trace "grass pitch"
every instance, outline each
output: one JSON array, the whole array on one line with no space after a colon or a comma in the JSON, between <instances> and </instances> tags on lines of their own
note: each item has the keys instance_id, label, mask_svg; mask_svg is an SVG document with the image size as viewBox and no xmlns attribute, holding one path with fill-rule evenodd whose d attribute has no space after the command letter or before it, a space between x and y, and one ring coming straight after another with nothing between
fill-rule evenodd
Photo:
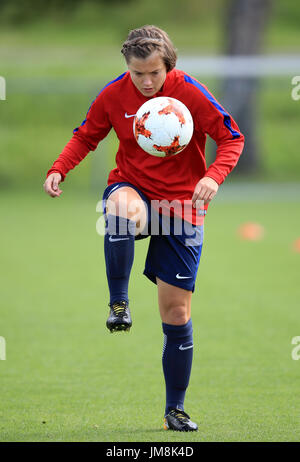
<instances>
[{"instance_id":1,"label":"grass pitch","mask_svg":"<svg viewBox=\"0 0 300 462\"><path fill-rule=\"evenodd\" d=\"M245 202L215 201L210 207L205 226L205 240L192 307L195 346L192 375L186 399L186 410L199 425L198 433L184 434L167 432L162 429L164 405L164 384L161 364L162 342L161 322L158 314L156 287L142 275L148 240L138 242L130 286L130 296L133 326L129 334L109 334L105 326L108 299L103 252L103 238L97 235L95 228L99 215L96 211L97 196L73 193L65 184L62 198L52 200L41 191L5 194L1 195L1 298L0 335L6 339L6 361L0 361L0 441L157 441L299 441L299 388L300 362L292 359L292 338L300 335L299 310L299 279L300 255L293 252L292 243L300 234L299 203L249 201ZM257 221L265 227L265 238L258 242L241 241L236 234L237 226L246 221Z\"/></svg>"}]
</instances>

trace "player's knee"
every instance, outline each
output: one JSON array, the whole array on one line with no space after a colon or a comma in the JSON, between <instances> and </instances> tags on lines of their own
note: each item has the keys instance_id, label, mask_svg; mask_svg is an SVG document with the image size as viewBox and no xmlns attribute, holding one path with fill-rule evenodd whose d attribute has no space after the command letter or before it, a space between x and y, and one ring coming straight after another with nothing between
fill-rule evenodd
<instances>
[{"instance_id":1,"label":"player's knee","mask_svg":"<svg viewBox=\"0 0 300 462\"><path fill-rule=\"evenodd\" d=\"M181 304L172 304L169 306L168 313L168 323L174 325L182 325L186 324L189 320L189 312L187 304L183 303Z\"/></svg>"},{"instance_id":2,"label":"player's knee","mask_svg":"<svg viewBox=\"0 0 300 462\"><path fill-rule=\"evenodd\" d=\"M133 197L128 197L128 195L124 193L114 195L108 199L106 205L108 213L114 215L123 217L144 225L146 220L146 211L145 206L142 199Z\"/></svg>"},{"instance_id":3,"label":"player's knee","mask_svg":"<svg viewBox=\"0 0 300 462\"><path fill-rule=\"evenodd\" d=\"M106 201L106 206L108 214L118 216L122 216L126 218L127 218L127 208L128 210L127 202L123 199L120 198L119 195L113 195Z\"/></svg>"}]
</instances>

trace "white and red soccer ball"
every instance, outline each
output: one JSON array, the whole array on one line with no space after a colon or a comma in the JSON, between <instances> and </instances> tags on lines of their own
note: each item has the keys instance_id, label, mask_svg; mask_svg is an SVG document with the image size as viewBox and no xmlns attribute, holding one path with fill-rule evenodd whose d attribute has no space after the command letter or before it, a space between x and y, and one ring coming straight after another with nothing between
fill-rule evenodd
<instances>
[{"instance_id":1,"label":"white and red soccer ball","mask_svg":"<svg viewBox=\"0 0 300 462\"><path fill-rule=\"evenodd\" d=\"M152 155L160 157L169 157L179 153L187 146L191 139L193 134L193 120L189 110L184 104L176 99L169 97L158 97L149 100L140 107L135 116L133 126L134 135L138 144L143 150Z\"/></svg>"}]
</instances>

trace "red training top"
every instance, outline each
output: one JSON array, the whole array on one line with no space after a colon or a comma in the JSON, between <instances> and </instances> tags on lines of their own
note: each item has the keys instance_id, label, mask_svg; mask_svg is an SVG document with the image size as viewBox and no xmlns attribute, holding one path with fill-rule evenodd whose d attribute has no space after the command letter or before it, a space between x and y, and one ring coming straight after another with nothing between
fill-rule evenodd
<instances>
[{"instance_id":1,"label":"red training top","mask_svg":"<svg viewBox=\"0 0 300 462\"><path fill-rule=\"evenodd\" d=\"M115 182L129 182L139 188L150 200L191 201L196 184L204 176L211 177L220 185L235 166L242 152L244 144L244 137L240 132L236 123L208 90L205 86L181 70L174 69L167 74L162 90L152 97L166 96L176 98L186 105L190 111L194 122L194 131L191 141L183 151L173 156L160 158L150 155L139 147L133 133L133 118L128 116L135 114L141 105L151 98L142 95L132 82L129 71L123 74L107 84L98 95L89 108L86 118L79 127L74 129L73 136L46 175L59 171L63 181L67 173L82 161L91 150L95 150L99 142L114 128L120 142L116 158L116 167L110 172L108 180L109 185ZM205 160L205 145L207 133L217 143L216 160L207 168ZM189 218L185 216L187 220L198 224L196 210L193 209Z\"/></svg>"}]
</instances>

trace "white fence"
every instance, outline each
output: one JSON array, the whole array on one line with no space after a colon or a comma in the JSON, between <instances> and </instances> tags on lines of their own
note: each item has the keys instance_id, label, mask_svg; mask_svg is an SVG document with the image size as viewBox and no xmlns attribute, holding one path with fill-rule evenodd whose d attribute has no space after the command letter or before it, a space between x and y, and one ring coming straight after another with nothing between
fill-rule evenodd
<instances>
[{"instance_id":1,"label":"white fence","mask_svg":"<svg viewBox=\"0 0 300 462\"><path fill-rule=\"evenodd\" d=\"M222 77L242 77L247 78L252 77L298 75L300 74L300 55L251 55L247 56L186 56L179 58L177 67L189 73Z\"/></svg>"}]
</instances>

